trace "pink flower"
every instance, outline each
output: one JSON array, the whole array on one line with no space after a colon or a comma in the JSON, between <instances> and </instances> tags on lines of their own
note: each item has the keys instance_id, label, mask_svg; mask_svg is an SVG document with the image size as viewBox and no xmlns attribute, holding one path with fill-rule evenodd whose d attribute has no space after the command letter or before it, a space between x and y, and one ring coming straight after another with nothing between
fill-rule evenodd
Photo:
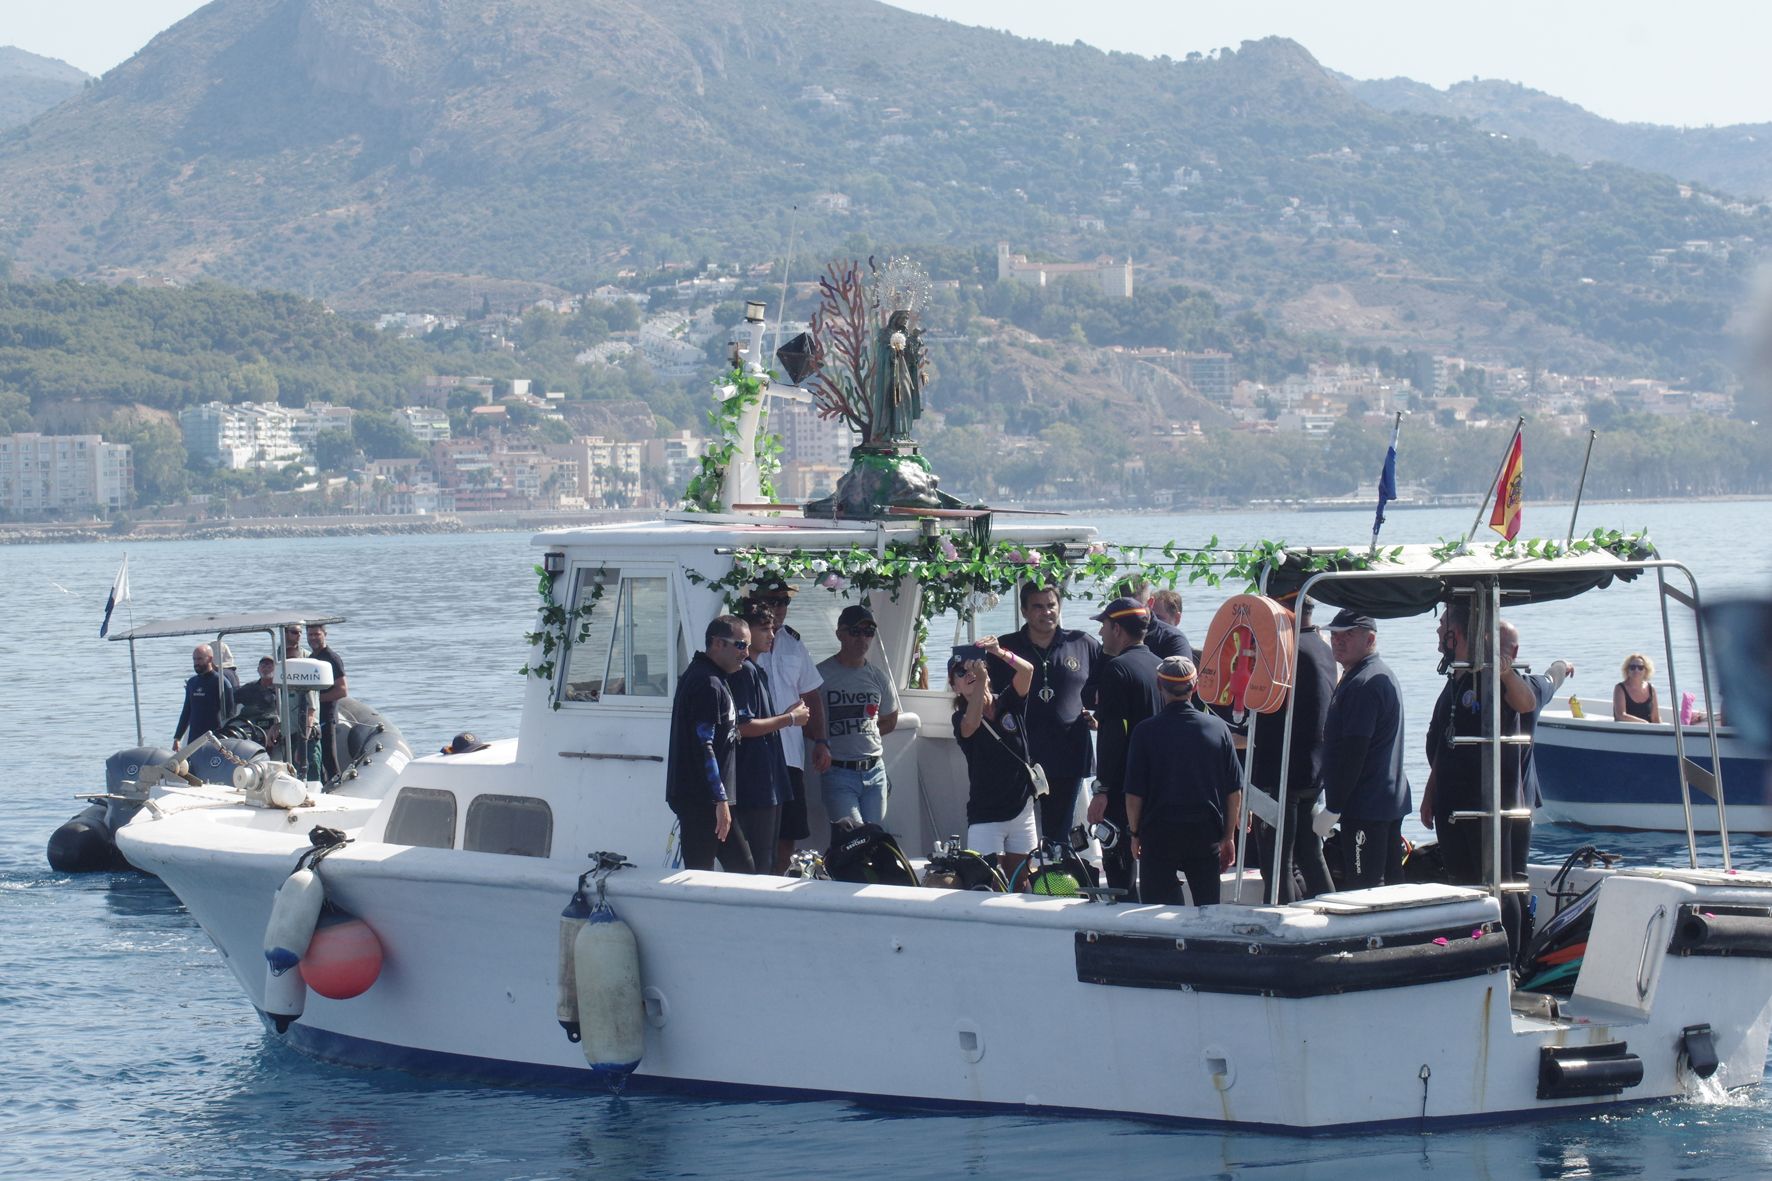
<instances>
[{"instance_id":1,"label":"pink flower","mask_svg":"<svg viewBox=\"0 0 1772 1181\"><path fill-rule=\"evenodd\" d=\"M1019 549L1012 549L1006 556L1006 560L1012 564L1019 564L1023 562L1023 552Z\"/></svg>"},{"instance_id":2,"label":"pink flower","mask_svg":"<svg viewBox=\"0 0 1772 1181\"><path fill-rule=\"evenodd\" d=\"M952 561L957 560L959 556L957 548L950 538L944 537L939 541L940 549L943 555L947 560Z\"/></svg>"},{"instance_id":3,"label":"pink flower","mask_svg":"<svg viewBox=\"0 0 1772 1181\"><path fill-rule=\"evenodd\" d=\"M847 580L833 571L826 575L820 584L827 589L837 591L844 589L848 584Z\"/></svg>"}]
</instances>

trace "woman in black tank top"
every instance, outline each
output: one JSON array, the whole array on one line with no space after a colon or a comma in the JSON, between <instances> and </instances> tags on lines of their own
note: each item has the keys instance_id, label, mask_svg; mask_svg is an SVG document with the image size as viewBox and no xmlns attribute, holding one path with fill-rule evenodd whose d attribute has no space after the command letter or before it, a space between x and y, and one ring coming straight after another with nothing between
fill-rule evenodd
<instances>
[{"instance_id":1,"label":"woman in black tank top","mask_svg":"<svg viewBox=\"0 0 1772 1181\"><path fill-rule=\"evenodd\" d=\"M1659 723L1661 719L1655 690L1649 679L1653 676L1653 665L1647 656L1640 653L1632 653L1625 660L1622 667L1623 680L1614 687L1614 721Z\"/></svg>"}]
</instances>

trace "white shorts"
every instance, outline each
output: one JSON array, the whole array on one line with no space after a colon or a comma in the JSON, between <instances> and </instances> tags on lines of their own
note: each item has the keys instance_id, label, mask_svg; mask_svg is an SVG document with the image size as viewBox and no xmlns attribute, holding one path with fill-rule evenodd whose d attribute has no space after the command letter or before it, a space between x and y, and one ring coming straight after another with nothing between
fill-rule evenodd
<instances>
[{"instance_id":1,"label":"white shorts","mask_svg":"<svg viewBox=\"0 0 1772 1181\"><path fill-rule=\"evenodd\" d=\"M967 847L975 852L986 855L1005 853L1024 854L1034 851L1037 841L1034 801L1031 797L1020 813L1009 821L968 825L967 831Z\"/></svg>"}]
</instances>

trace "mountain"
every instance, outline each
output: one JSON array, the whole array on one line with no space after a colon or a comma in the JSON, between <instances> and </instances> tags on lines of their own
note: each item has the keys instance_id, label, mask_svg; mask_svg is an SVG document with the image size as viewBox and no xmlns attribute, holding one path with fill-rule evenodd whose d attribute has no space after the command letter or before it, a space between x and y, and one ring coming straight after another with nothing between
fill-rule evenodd
<instances>
[{"instance_id":1,"label":"mountain","mask_svg":"<svg viewBox=\"0 0 1772 1181\"><path fill-rule=\"evenodd\" d=\"M905 250L958 261L936 277L994 280L991 251L998 239L1045 258L1133 257L1141 286L1206 288L1221 306L1309 336L1511 358L1577 371L1607 368L1714 376L1732 349L1731 320L1770 218L1655 175L1607 163L1588 166L1445 118L1375 111L1290 40L1266 39L1186 63L1034 41L854 0L311 0L214 0L70 101L0 138L0 249L30 273L112 279L139 273L297 290L349 311L404 303L458 311L486 293L580 289L626 270L708 258L752 265L780 259L793 240L800 277L824 258ZM1140 344L1169 344L1186 326L1157 324Z\"/></svg>"},{"instance_id":2,"label":"mountain","mask_svg":"<svg viewBox=\"0 0 1772 1181\"><path fill-rule=\"evenodd\" d=\"M79 92L90 76L60 60L43 57L12 46L0 46L0 130L23 124Z\"/></svg>"},{"instance_id":3,"label":"mountain","mask_svg":"<svg viewBox=\"0 0 1772 1181\"><path fill-rule=\"evenodd\" d=\"M1442 90L1405 78L1363 81L1347 78L1345 82L1355 96L1379 110L1468 119L1482 128L1532 140L1544 149L1584 162L1606 160L1701 183L1731 193L1762 199L1772 196L1772 123L1693 128L1610 121L1570 102L1520 84L1496 80L1460 82Z\"/></svg>"}]
</instances>

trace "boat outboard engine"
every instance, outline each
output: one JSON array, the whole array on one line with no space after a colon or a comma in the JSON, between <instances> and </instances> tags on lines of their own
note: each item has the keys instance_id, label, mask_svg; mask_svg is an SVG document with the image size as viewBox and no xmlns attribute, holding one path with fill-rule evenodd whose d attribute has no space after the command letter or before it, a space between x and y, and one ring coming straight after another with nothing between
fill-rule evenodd
<instances>
[{"instance_id":1,"label":"boat outboard engine","mask_svg":"<svg viewBox=\"0 0 1772 1181\"><path fill-rule=\"evenodd\" d=\"M133 786L146 768L176 763L178 755L164 748L138 747L120 751L106 759L106 798L95 800L56 830L49 839L47 852L50 868L63 873L120 871L131 868L116 847L115 832L135 815L147 793L133 791Z\"/></svg>"}]
</instances>

